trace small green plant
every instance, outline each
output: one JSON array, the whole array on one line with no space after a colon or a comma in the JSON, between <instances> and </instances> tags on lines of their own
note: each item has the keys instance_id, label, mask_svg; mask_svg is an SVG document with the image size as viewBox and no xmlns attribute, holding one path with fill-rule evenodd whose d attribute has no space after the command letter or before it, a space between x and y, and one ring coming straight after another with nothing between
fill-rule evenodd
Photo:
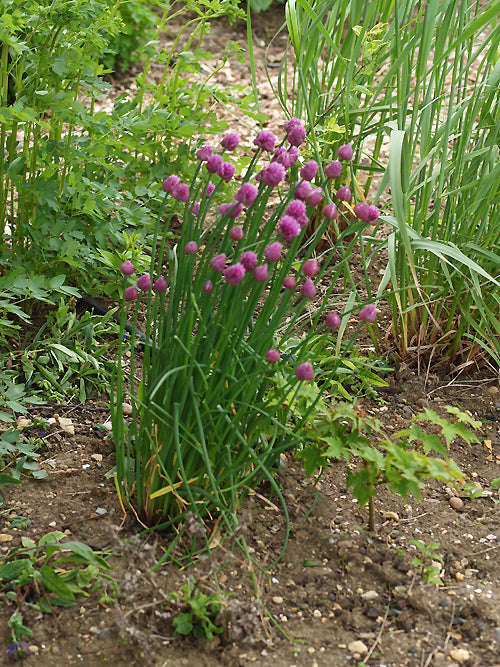
<instances>
[{"instance_id":1,"label":"small green plant","mask_svg":"<svg viewBox=\"0 0 500 667\"><path fill-rule=\"evenodd\" d=\"M445 585L440 577L444 563L443 557L436 552L440 546L440 542L434 542L427 545L419 540L410 540L420 551L420 555L415 557L412 561L412 565L426 582L433 585L440 586Z\"/></svg>"},{"instance_id":2,"label":"small green plant","mask_svg":"<svg viewBox=\"0 0 500 667\"><path fill-rule=\"evenodd\" d=\"M216 635L223 633L227 625L224 618L225 600L217 593L212 593L208 595L199 591L196 587L194 578L190 576L187 583L183 587L181 593L174 593L170 595L169 600L176 603L176 607L188 610L175 616L172 621L175 635L188 635L192 634L194 638L204 637L210 640Z\"/></svg>"},{"instance_id":3,"label":"small green plant","mask_svg":"<svg viewBox=\"0 0 500 667\"><path fill-rule=\"evenodd\" d=\"M36 479L44 479L47 475L45 470L39 466L38 461L40 455L37 450L40 448L40 443L29 439L19 430L12 428L0 433L0 488L6 484L19 484L21 480L21 475L30 475Z\"/></svg>"},{"instance_id":4,"label":"small green plant","mask_svg":"<svg viewBox=\"0 0 500 667\"><path fill-rule=\"evenodd\" d=\"M447 457L451 442L459 436L469 443L477 441L477 437L465 427L465 423L476 429L479 425L469 415L454 407L445 407L452 419L445 419L428 409L413 418L411 426L390 436L385 434L379 421L369 417L363 411L345 402L330 406L323 405L325 412L311 420L308 445L297 454L304 462L306 474L310 475L326 466L332 458L346 460L347 483L361 507L368 505L369 511L368 528L375 531L374 499L377 487L383 485L404 498L411 494L418 499L420 495L420 489L426 478L432 478L455 485L463 480L463 474L453 461ZM427 433L417 424L420 420L432 423L433 432ZM357 458L361 465L353 466L350 462ZM433 451L443 458L436 458L429 456Z\"/></svg>"},{"instance_id":5,"label":"small green plant","mask_svg":"<svg viewBox=\"0 0 500 667\"><path fill-rule=\"evenodd\" d=\"M22 537L22 546L11 549L3 559L3 563L0 568L0 596L19 605L26 601L44 613L51 613L54 607L67 607L75 604L77 596L88 596L99 587L101 578L110 579L110 567L107 562L107 556L94 550L86 544L75 541L66 541L66 535L59 530L44 535L37 543L30 538Z\"/></svg>"}]
</instances>

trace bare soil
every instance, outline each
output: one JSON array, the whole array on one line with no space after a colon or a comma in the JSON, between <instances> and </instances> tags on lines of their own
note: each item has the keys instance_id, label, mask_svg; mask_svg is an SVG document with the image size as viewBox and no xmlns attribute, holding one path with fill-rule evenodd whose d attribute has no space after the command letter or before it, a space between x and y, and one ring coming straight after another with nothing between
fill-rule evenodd
<instances>
[{"instance_id":1,"label":"bare soil","mask_svg":"<svg viewBox=\"0 0 500 667\"><path fill-rule=\"evenodd\" d=\"M36 407L25 417L70 417L75 427L75 436L66 435L53 425L44 435L42 463L49 475L44 481L26 480L18 487L3 487L4 503L0 517L0 557L5 557L24 535L36 539L56 529L97 549L110 549L117 587L105 584L88 598L79 597L77 605L42 615L26 600L22 606L24 623L33 631L27 665L152 665L156 666L269 665L273 667L367 665L373 666L474 667L500 666L500 496L490 483L500 476L500 395L498 381L483 374L462 378L419 377L404 364L393 375L390 389L377 399L359 399L358 406L381 420L389 432L403 428L415 413L427 406L440 412L445 404L458 406L482 422L479 446L454 442L450 454L471 481L482 487L483 495L474 500L464 494L460 509L453 509L449 497L461 494L433 481L423 491L421 501L396 497L381 489L376 502L376 533L367 532L367 518L347 490L344 464L334 462L319 480L306 479L300 465L289 459L279 477L289 514L290 538L280 559L276 562L285 544L286 524L283 510L269 488L262 487L243 504L239 537L247 542L250 559L229 539L186 570L170 562L152 573L151 569L172 542L171 532L144 535L133 514L122 511L112 480L105 475L114 466L114 444L95 427L110 419L105 400L78 405ZM180 589L191 575L202 593L218 592L227 603L228 629L212 641L174 636L172 618L182 610L166 598ZM412 540L439 544L434 552L443 558L442 586L430 585L412 560L420 554ZM256 56L261 77L263 49L282 19L282 7L254 18ZM222 53L228 38L245 43L244 27L220 23L210 32L208 48ZM8 664L8 620L16 606L5 599L0 607L0 664ZM282 115L262 82L264 109L275 122ZM233 63L227 79L249 80L246 67ZM12 528L11 520L18 516L30 519L27 529ZM279 42L270 58L280 59ZM113 601L101 602L105 588Z\"/></svg>"}]
</instances>

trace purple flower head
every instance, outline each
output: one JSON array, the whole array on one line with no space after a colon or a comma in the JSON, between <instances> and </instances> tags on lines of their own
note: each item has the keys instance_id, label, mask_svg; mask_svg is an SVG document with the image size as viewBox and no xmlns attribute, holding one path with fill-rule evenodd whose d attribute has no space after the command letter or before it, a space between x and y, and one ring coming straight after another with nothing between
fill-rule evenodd
<instances>
[{"instance_id":1,"label":"purple flower head","mask_svg":"<svg viewBox=\"0 0 500 667\"><path fill-rule=\"evenodd\" d=\"M255 267L253 271L253 275L254 279L258 282L267 282L269 275L268 269L268 265L265 263Z\"/></svg>"},{"instance_id":2,"label":"purple flower head","mask_svg":"<svg viewBox=\"0 0 500 667\"><path fill-rule=\"evenodd\" d=\"M330 220L336 220L337 216L338 213L337 208L334 203L330 203L326 205L325 206L322 211L322 215L326 218Z\"/></svg>"},{"instance_id":3,"label":"purple flower head","mask_svg":"<svg viewBox=\"0 0 500 667\"><path fill-rule=\"evenodd\" d=\"M213 289L213 285L212 281L209 280L204 283L202 290L204 293L209 294L211 293Z\"/></svg>"},{"instance_id":4,"label":"purple flower head","mask_svg":"<svg viewBox=\"0 0 500 667\"><path fill-rule=\"evenodd\" d=\"M294 196L298 199L301 200L305 200L307 196L310 192L312 188L311 184L307 181L303 181L299 183Z\"/></svg>"},{"instance_id":5,"label":"purple flower head","mask_svg":"<svg viewBox=\"0 0 500 667\"><path fill-rule=\"evenodd\" d=\"M244 238L244 231L242 227L240 226L233 226L229 231L229 235L231 239L238 242Z\"/></svg>"},{"instance_id":6,"label":"purple flower head","mask_svg":"<svg viewBox=\"0 0 500 667\"><path fill-rule=\"evenodd\" d=\"M235 167L232 163L228 162L223 162L219 171L218 170L218 175L227 183L229 183L233 177L235 172Z\"/></svg>"},{"instance_id":7,"label":"purple flower head","mask_svg":"<svg viewBox=\"0 0 500 667\"><path fill-rule=\"evenodd\" d=\"M364 322L371 323L375 322L376 316L376 308L374 304L369 304L362 309L359 314L359 319Z\"/></svg>"},{"instance_id":8,"label":"purple flower head","mask_svg":"<svg viewBox=\"0 0 500 667\"><path fill-rule=\"evenodd\" d=\"M339 327L341 323L341 319L339 315L335 312L334 312L327 314L325 321L327 327L330 328L337 328Z\"/></svg>"},{"instance_id":9,"label":"purple flower head","mask_svg":"<svg viewBox=\"0 0 500 667\"><path fill-rule=\"evenodd\" d=\"M131 275L135 272L134 266L133 266L132 262L128 261L126 261L121 264L120 269L121 273L126 276Z\"/></svg>"},{"instance_id":10,"label":"purple flower head","mask_svg":"<svg viewBox=\"0 0 500 667\"><path fill-rule=\"evenodd\" d=\"M316 288L311 278L307 278L304 282L301 288L301 295L306 298L311 298L315 296L316 292Z\"/></svg>"},{"instance_id":11,"label":"purple flower head","mask_svg":"<svg viewBox=\"0 0 500 667\"><path fill-rule=\"evenodd\" d=\"M274 242L266 247L264 250L264 256L269 262L273 263L278 261L281 257L282 244L279 242Z\"/></svg>"},{"instance_id":12,"label":"purple flower head","mask_svg":"<svg viewBox=\"0 0 500 667\"><path fill-rule=\"evenodd\" d=\"M289 149L288 152L289 163L292 167L296 165L298 158L300 153L297 147L292 145Z\"/></svg>"},{"instance_id":13,"label":"purple flower head","mask_svg":"<svg viewBox=\"0 0 500 667\"><path fill-rule=\"evenodd\" d=\"M184 203L188 201L190 195L189 188L188 184L178 183L173 189L171 193L173 198Z\"/></svg>"},{"instance_id":14,"label":"purple flower head","mask_svg":"<svg viewBox=\"0 0 500 667\"><path fill-rule=\"evenodd\" d=\"M290 275L283 280L283 286L287 289L294 290L296 287L296 280L294 276Z\"/></svg>"},{"instance_id":15,"label":"purple flower head","mask_svg":"<svg viewBox=\"0 0 500 667\"><path fill-rule=\"evenodd\" d=\"M252 271L256 265L258 260L256 254L252 251L247 251L242 254L240 261L244 267L246 272Z\"/></svg>"},{"instance_id":16,"label":"purple flower head","mask_svg":"<svg viewBox=\"0 0 500 667\"><path fill-rule=\"evenodd\" d=\"M352 159L353 155L352 143L351 145L350 141L348 144L343 145L339 147L337 151L337 155L340 160L349 161Z\"/></svg>"},{"instance_id":17,"label":"purple flower head","mask_svg":"<svg viewBox=\"0 0 500 667\"><path fill-rule=\"evenodd\" d=\"M215 271L219 273L223 272L225 268L226 259L226 255L223 253L220 254L215 256L210 260L210 264Z\"/></svg>"},{"instance_id":18,"label":"purple flower head","mask_svg":"<svg viewBox=\"0 0 500 667\"><path fill-rule=\"evenodd\" d=\"M337 190L336 197L341 201L349 202L351 199L351 192L349 187L348 186L344 186Z\"/></svg>"},{"instance_id":19,"label":"purple flower head","mask_svg":"<svg viewBox=\"0 0 500 667\"><path fill-rule=\"evenodd\" d=\"M270 187L274 187L278 185L285 176L285 168L280 164L276 162L272 162L272 163L261 171L262 180L266 185Z\"/></svg>"},{"instance_id":20,"label":"purple flower head","mask_svg":"<svg viewBox=\"0 0 500 667\"><path fill-rule=\"evenodd\" d=\"M231 204L232 209L229 213L230 218L236 218L243 210L243 206L239 203L235 201L234 200Z\"/></svg>"},{"instance_id":21,"label":"purple flower head","mask_svg":"<svg viewBox=\"0 0 500 667\"><path fill-rule=\"evenodd\" d=\"M300 227L306 227L309 221L306 215L306 206L304 202L298 199L293 199L290 203L283 214L291 216L298 220Z\"/></svg>"},{"instance_id":22,"label":"purple flower head","mask_svg":"<svg viewBox=\"0 0 500 667\"><path fill-rule=\"evenodd\" d=\"M327 178L334 179L338 178L342 172L342 165L339 161L335 160L329 164L325 168L325 174Z\"/></svg>"},{"instance_id":23,"label":"purple flower head","mask_svg":"<svg viewBox=\"0 0 500 667\"><path fill-rule=\"evenodd\" d=\"M289 155L287 149L283 146L276 149L271 161L281 163L285 169L288 169L290 165Z\"/></svg>"},{"instance_id":24,"label":"purple flower head","mask_svg":"<svg viewBox=\"0 0 500 667\"><path fill-rule=\"evenodd\" d=\"M298 379L302 381L312 381L314 378L314 370L311 362L304 362L306 363L299 364L295 370L295 374Z\"/></svg>"},{"instance_id":25,"label":"purple flower head","mask_svg":"<svg viewBox=\"0 0 500 667\"><path fill-rule=\"evenodd\" d=\"M253 143L260 148L268 152L273 152L276 140L276 136L272 132L265 130L261 130L255 138Z\"/></svg>"},{"instance_id":26,"label":"purple flower head","mask_svg":"<svg viewBox=\"0 0 500 667\"><path fill-rule=\"evenodd\" d=\"M154 281L153 286L152 285L154 291L158 293L162 293L165 292L166 288L166 282L163 277L159 277Z\"/></svg>"},{"instance_id":27,"label":"purple flower head","mask_svg":"<svg viewBox=\"0 0 500 667\"><path fill-rule=\"evenodd\" d=\"M303 125L300 119L296 117L291 117L286 123L284 127L285 133L287 133L294 127Z\"/></svg>"},{"instance_id":28,"label":"purple flower head","mask_svg":"<svg viewBox=\"0 0 500 667\"><path fill-rule=\"evenodd\" d=\"M235 200L247 207L251 206L254 202L258 194L258 188L252 184L246 182L240 187L235 196Z\"/></svg>"},{"instance_id":29,"label":"purple flower head","mask_svg":"<svg viewBox=\"0 0 500 667\"><path fill-rule=\"evenodd\" d=\"M369 218L369 205L365 202L358 202L353 208L354 213L358 219L364 222L368 222Z\"/></svg>"},{"instance_id":30,"label":"purple flower head","mask_svg":"<svg viewBox=\"0 0 500 667\"><path fill-rule=\"evenodd\" d=\"M221 146L229 151L234 151L240 142L240 135L235 132L231 132L226 134L221 141Z\"/></svg>"},{"instance_id":31,"label":"purple flower head","mask_svg":"<svg viewBox=\"0 0 500 667\"><path fill-rule=\"evenodd\" d=\"M222 167L223 161L222 157L217 154L212 154L207 160L205 165L208 172L215 174L219 174Z\"/></svg>"},{"instance_id":32,"label":"purple flower head","mask_svg":"<svg viewBox=\"0 0 500 667\"><path fill-rule=\"evenodd\" d=\"M322 188L314 188L306 195L305 199L308 204L314 207L318 206L322 202L323 198L323 193Z\"/></svg>"},{"instance_id":33,"label":"purple flower head","mask_svg":"<svg viewBox=\"0 0 500 667\"><path fill-rule=\"evenodd\" d=\"M197 201L195 201L188 209L191 214L195 216L198 215L198 214L200 210L200 203Z\"/></svg>"},{"instance_id":34,"label":"purple flower head","mask_svg":"<svg viewBox=\"0 0 500 667\"><path fill-rule=\"evenodd\" d=\"M306 137L306 131L300 122L299 122L289 128L286 134L287 142L292 146L300 146L303 142Z\"/></svg>"},{"instance_id":35,"label":"purple flower head","mask_svg":"<svg viewBox=\"0 0 500 667\"><path fill-rule=\"evenodd\" d=\"M150 290L151 288L151 279L149 275L148 274L144 274L137 279L137 286L140 290L145 291L145 292Z\"/></svg>"},{"instance_id":36,"label":"purple flower head","mask_svg":"<svg viewBox=\"0 0 500 667\"><path fill-rule=\"evenodd\" d=\"M217 210L220 215L225 215L230 211L232 207L232 203L223 203L219 205Z\"/></svg>"},{"instance_id":37,"label":"purple flower head","mask_svg":"<svg viewBox=\"0 0 500 667\"><path fill-rule=\"evenodd\" d=\"M134 301L138 299L139 294L138 289L134 286L130 286L125 289L124 294L124 299L127 301Z\"/></svg>"},{"instance_id":38,"label":"purple flower head","mask_svg":"<svg viewBox=\"0 0 500 667\"><path fill-rule=\"evenodd\" d=\"M371 225L375 226L377 223L380 214L380 210L375 206L374 205L370 205L368 209L368 221Z\"/></svg>"},{"instance_id":39,"label":"purple flower head","mask_svg":"<svg viewBox=\"0 0 500 667\"><path fill-rule=\"evenodd\" d=\"M318 275L319 269L319 265L316 259L308 259L302 266L302 270L305 275L310 277L314 277Z\"/></svg>"},{"instance_id":40,"label":"purple flower head","mask_svg":"<svg viewBox=\"0 0 500 667\"><path fill-rule=\"evenodd\" d=\"M271 364L275 364L279 361L280 353L277 349L273 348L270 348L266 353L266 360Z\"/></svg>"},{"instance_id":41,"label":"purple flower head","mask_svg":"<svg viewBox=\"0 0 500 667\"><path fill-rule=\"evenodd\" d=\"M300 171L300 175L302 179L308 181L312 181L316 175L318 168L318 164L314 160L310 160L304 164Z\"/></svg>"},{"instance_id":42,"label":"purple flower head","mask_svg":"<svg viewBox=\"0 0 500 667\"><path fill-rule=\"evenodd\" d=\"M230 285L235 286L239 284L242 280L245 274L245 270L243 265L239 262L235 264L228 267L224 270L224 276L226 280Z\"/></svg>"},{"instance_id":43,"label":"purple flower head","mask_svg":"<svg viewBox=\"0 0 500 667\"><path fill-rule=\"evenodd\" d=\"M213 183L209 182L202 192L202 197L206 198L206 199L210 198L213 193L215 189L215 185Z\"/></svg>"},{"instance_id":44,"label":"purple flower head","mask_svg":"<svg viewBox=\"0 0 500 667\"><path fill-rule=\"evenodd\" d=\"M213 153L213 149L212 147L208 145L203 145L196 153L196 155L197 159L203 162L206 162L210 157Z\"/></svg>"},{"instance_id":45,"label":"purple flower head","mask_svg":"<svg viewBox=\"0 0 500 667\"><path fill-rule=\"evenodd\" d=\"M198 246L196 242L194 241L191 241L187 242L184 248L184 252L187 254L196 254L198 250Z\"/></svg>"},{"instance_id":46,"label":"purple flower head","mask_svg":"<svg viewBox=\"0 0 500 667\"><path fill-rule=\"evenodd\" d=\"M299 223L294 217L287 215L283 215L280 220L278 228L279 233L284 241L288 242L292 240L300 234L301 228Z\"/></svg>"},{"instance_id":47,"label":"purple flower head","mask_svg":"<svg viewBox=\"0 0 500 667\"><path fill-rule=\"evenodd\" d=\"M171 175L165 179L162 184L162 189L167 193L171 194L175 186L176 187L180 182L180 178L176 175Z\"/></svg>"}]
</instances>

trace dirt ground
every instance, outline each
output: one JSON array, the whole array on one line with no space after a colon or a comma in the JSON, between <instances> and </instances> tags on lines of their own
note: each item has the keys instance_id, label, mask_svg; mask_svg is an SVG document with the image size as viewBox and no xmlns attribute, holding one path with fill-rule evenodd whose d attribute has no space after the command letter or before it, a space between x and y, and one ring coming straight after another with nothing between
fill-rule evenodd
<instances>
[{"instance_id":1,"label":"dirt ground","mask_svg":"<svg viewBox=\"0 0 500 667\"><path fill-rule=\"evenodd\" d=\"M151 569L171 543L172 534L139 535L140 528L133 515L123 513L113 483L105 474L114 466L114 447L110 435L96 427L110 419L105 401L90 400L84 405L34 407L26 417L53 417L55 413L72 420L76 434L67 436L55 424L42 435L47 449L42 453L42 465L49 473L45 481L26 480L18 487L2 487L4 502L0 516L0 558L27 536L35 539L56 529L97 549L110 549L117 587L106 585L74 606L43 615L27 603L23 605L24 623L33 631L27 665L150 665L154 666L271 665L275 667L333 667L346 665L444 667L479 667L500 665L500 495L490 482L500 476L500 394L498 380L487 370L465 378L419 377L404 364L393 372L391 388L377 399L359 398L358 406L381 420L388 432L403 428L425 405L440 412L445 404L460 407L482 423L478 444L453 443L450 455L483 494L474 500L433 481L424 489L420 503L411 497L406 501L381 490L376 501L376 533L367 532L367 512L361 512L346 487L345 465L334 462L319 480L306 479L298 462L287 460L279 479L289 512L290 534L283 556L275 563L285 543L286 525L283 510L269 488L263 485L242 507L240 537L247 542L248 556L227 541L188 569L169 564L151 573ZM173 636L172 620L180 609L167 596L185 585L190 576L203 593L217 592L227 602L228 630L211 641ZM412 540L438 544L434 551L442 560L439 586L428 583L412 560L421 554ZM258 62L282 17L281 9L256 17L253 28ZM222 52L228 38L245 43L244 25L230 28L222 22L210 33L208 49ZM7 622L15 607L4 599L0 609L0 665L9 663ZM267 83L261 83L264 111L270 115L270 128L282 122ZM226 79L249 79L249 73L242 64L232 64ZM26 528L11 527L15 516L30 520ZM278 61L283 44L278 42L270 58Z\"/></svg>"}]
</instances>

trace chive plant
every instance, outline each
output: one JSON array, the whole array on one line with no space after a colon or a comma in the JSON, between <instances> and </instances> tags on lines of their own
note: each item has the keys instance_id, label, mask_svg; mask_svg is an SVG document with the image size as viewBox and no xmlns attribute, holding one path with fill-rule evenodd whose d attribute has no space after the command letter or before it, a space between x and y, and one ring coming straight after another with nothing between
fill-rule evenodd
<instances>
[{"instance_id":1,"label":"chive plant","mask_svg":"<svg viewBox=\"0 0 500 667\"><path fill-rule=\"evenodd\" d=\"M124 500L137 508L138 516L147 525L177 524L187 513L195 513L200 519L218 512L229 525L234 525L239 498L266 478L280 495L274 477L282 452L298 445L308 414L291 421L285 400L314 377L317 370L308 352L311 340L317 345L318 335L330 336L359 309L359 326L375 322L375 307L350 300L340 315L333 310L341 304L333 289L344 268L332 265L336 247L316 258L316 242L337 217L337 207L328 194L331 178L320 176L324 172L336 178L352 157L348 146L338 155L344 161L326 165L323 171L315 161L301 161L299 147L305 139L305 129L295 117L285 125L286 139L276 148L276 136L267 130L260 131L254 141L256 150L237 184L231 156L240 142L236 132L223 136L220 152L207 144L198 150L195 174L189 186L173 173L163 181L165 215L159 215L152 245L157 250L148 275L135 279L130 261L122 265L125 304L135 308L133 318L135 324L141 292L147 308L146 335L142 380L133 384L137 364L133 345L129 377L119 359L112 402L112 417L117 459L117 485ZM336 244L341 247L347 235L358 237L367 226L376 224L378 210L373 206L370 221L355 218ZM182 214L181 236L174 247L166 245L170 221ZM312 213L318 210L323 220L316 233L306 241L305 231ZM291 353L279 348L302 326L303 334ZM128 427L124 424L122 402L127 395L133 403L133 415ZM215 205L216 194L224 195L226 202ZM309 326L303 330L303 316L309 319Z\"/></svg>"}]
</instances>

